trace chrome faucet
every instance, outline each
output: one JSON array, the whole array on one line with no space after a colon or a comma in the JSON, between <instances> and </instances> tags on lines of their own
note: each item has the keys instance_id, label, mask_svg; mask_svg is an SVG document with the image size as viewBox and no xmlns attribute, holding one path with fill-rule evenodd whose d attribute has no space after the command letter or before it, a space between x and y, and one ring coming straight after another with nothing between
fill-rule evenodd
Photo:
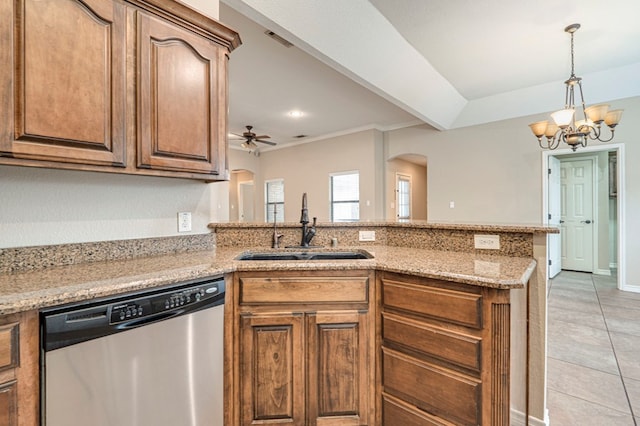
<instances>
[{"instance_id":1,"label":"chrome faucet","mask_svg":"<svg viewBox=\"0 0 640 426\"><path fill-rule=\"evenodd\" d=\"M309 244L315 235L316 231L316 217L313 218L313 223L312 227L308 227L309 220L308 216L307 201L307 194L303 192L302 205L302 209L300 222L302 225L302 234L300 246L303 247L309 247Z\"/></svg>"}]
</instances>

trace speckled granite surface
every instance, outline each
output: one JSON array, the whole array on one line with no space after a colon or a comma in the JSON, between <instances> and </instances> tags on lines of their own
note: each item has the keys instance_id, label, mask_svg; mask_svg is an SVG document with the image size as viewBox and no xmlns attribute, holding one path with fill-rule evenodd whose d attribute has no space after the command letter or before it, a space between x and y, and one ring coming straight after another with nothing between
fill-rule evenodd
<instances>
[{"instance_id":1,"label":"speckled granite surface","mask_svg":"<svg viewBox=\"0 0 640 426\"><path fill-rule=\"evenodd\" d=\"M193 234L181 236L95 242L0 249L0 274L41 269L56 266L62 266L111 260L118 260L161 255L210 250L214 249L216 234L210 233L208 234Z\"/></svg>"},{"instance_id":2,"label":"speckled granite surface","mask_svg":"<svg viewBox=\"0 0 640 426\"><path fill-rule=\"evenodd\" d=\"M492 256L481 254L386 246L361 246L374 255L373 259L364 260L314 261L238 261L234 259L249 248L229 247L193 252L184 252L148 257L67 265L26 272L18 272L0 275L0 315L57 305L121 293L171 284L187 280L235 271L266 270L270 271L316 269L375 269L450 280L463 283L500 288L522 288L535 268L535 260L524 257ZM259 247L254 250L265 251L264 247Z\"/></svg>"},{"instance_id":3,"label":"speckled granite surface","mask_svg":"<svg viewBox=\"0 0 640 426\"><path fill-rule=\"evenodd\" d=\"M361 222L321 224L312 243L329 248L332 238L338 239L338 247L324 250L364 249L372 253L375 258L364 260L263 261L237 261L236 257L246 251L269 251L273 232L272 224L211 224L212 234L129 240L8 249L0 249L0 315L173 284L194 279L223 274L227 272L259 270L268 271L318 269L374 269L449 280L462 283L499 288L522 288L535 269L536 264L532 257L533 234L559 232L556 228L534 225L437 224L430 223ZM500 250L478 250L473 247L473 236L477 233L496 234L500 236ZM300 224L278 224L278 232L284 234L282 246L300 244ZM359 230L375 230L375 242L358 242Z\"/></svg>"},{"instance_id":4,"label":"speckled granite surface","mask_svg":"<svg viewBox=\"0 0 640 426\"><path fill-rule=\"evenodd\" d=\"M399 223L395 222L358 222L354 223L319 223L313 243L322 246L329 246L332 238L336 238L339 246L370 245L385 245L401 247L413 247L441 251L450 251L497 255L527 257L533 256L533 235L537 233L556 233L560 231L556 228L538 225L458 224L439 224L424 222ZM242 247L259 246L270 247L273 236L273 224L215 223L208 226L216 233L217 247ZM301 235L300 224L286 223L277 225L277 232L283 235L281 246L300 244ZM482 250L474 248L474 234L483 234L498 235L500 239L500 250ZM376 242L359 242L358 232L363 230L375 231Z\"/></svg>"}]
</instances>

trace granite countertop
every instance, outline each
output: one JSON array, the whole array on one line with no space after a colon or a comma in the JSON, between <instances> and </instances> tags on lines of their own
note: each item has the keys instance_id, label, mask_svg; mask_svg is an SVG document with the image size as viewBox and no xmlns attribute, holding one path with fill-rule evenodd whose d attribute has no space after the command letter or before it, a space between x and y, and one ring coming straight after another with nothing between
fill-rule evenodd
<instances>
[{"instance_id":1,"label":"granite countertop","mask_svg":"<svg viewBox=\"0 0 640 426\"><path fill-rule=\"evenodd\" d=\"M249 251L270 251L262 247L253 249L232 247L194 252L111 261L94 262L48 268L41 270L0 275L0 314L6 314L58 305L122 293L173 284L184 281L238 271L268 271L318 269L373 269L449 280L466 284L507 289L524 287L535 268L536 262L531 258L500 256L388 246L367 246L363 247L342 247L330 250L364 249L374 255L374 259L358 260L269 261L238 261L234 259L240 254Z\"/></svg>"}]
</instances>

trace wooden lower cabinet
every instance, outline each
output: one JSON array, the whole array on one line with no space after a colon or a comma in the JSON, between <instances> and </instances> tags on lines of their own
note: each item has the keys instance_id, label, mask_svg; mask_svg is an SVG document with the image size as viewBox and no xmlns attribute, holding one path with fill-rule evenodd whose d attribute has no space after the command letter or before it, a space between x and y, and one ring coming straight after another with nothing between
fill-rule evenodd
<instances>
[{"instance_id":1,"label":"wooden lower cabinet","mask_svg":"<svg viewBox=\"0 0 640 426\"><path fill-rule=\"evenodd\" d=\"M439 280L383 272L378 275L378 289L381 302L381 403L383 424L387 426L474 425L507 426L509 422L510 406L509 394L510 380L510 319L509 290L505 290L460 284Z\"/></svg>"},{"instance_id":2,"label":"wooden lower cabinet","mask_svg":"<svg viewBox=\"0 0 640 426\"><path fill-rule=\"evenodd\" d=\"M237 411L229 403L227 425L373 425L375 408L374 319L370 307L374 296L373 273L365 271L301 271L270 273L237 273L234 277L234 285L230 296L234 306L235 323L239 330L236 341L229 346L236 348L238 364L234 367L236 381L231 387L238 394Z\"/></svg>"},{"instance_id":3,"label":"wooden lower cabinet","mask_svg":"<svg viewBox=\"0 0 640 426\"><path fill-rule=\"evenodd\" d=\"M36 311L0 316L0 426L35 426L39 424L39 377L38 354L38 315Z\"/></svg>"}]
</instances>

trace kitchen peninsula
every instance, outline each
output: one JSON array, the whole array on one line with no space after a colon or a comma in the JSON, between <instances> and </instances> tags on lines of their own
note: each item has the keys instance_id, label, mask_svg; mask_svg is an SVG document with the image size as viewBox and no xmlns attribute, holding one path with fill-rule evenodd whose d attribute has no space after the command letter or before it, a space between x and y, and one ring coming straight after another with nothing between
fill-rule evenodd
<instances>
[{"instance_id":1,"label":"kitchen peninsula","mask_svg":"<svg viewBox=\"0 0 640 426\"><path fill-rule=\"evenodd\" d=\"M367 420L371 424L382 424L387 417L419 419L424 424L438 416L454 423L505 424L544 403L544 334L546 233L558 232L553 227L463 224L384 223L318 224L314 244L328 247L334 237L339 245L330 250L363 249L375 255L371 260L247 261L234 260L243 252L270 248L273 227L268 224L210 224L213 234L138 240L0 250L0 314L4 324L20 324L21 317L29 318L19 336L38 336L32 313L40 308L174 283L224 273L228 282L225 318L228 373L227 424L243 424L252 396L248 394L239 399L239 368L251 355L241 349L249 335L241 342L236 339L241 317L248 328L262 332L263 318L283 317L279 299L297 294L295 301L285 299L298 337L330 342L360 341L358 372L370 373L355 391L371 390L363 401L349 392L338 400L295 401L292 415L300 425L311 412L318 416L334 408L351 421ZM434 399L432 395L418 394L408 399L397 377L414 374L417 367L436 383L459 391L473 399L473 404L451 416L457 408L455 398ZM2 393L7 398L17 398L18 416L24 409L37 419L37 398L24 392L37 392L37 371L19 371L38 366L33 350L21 353L20 366L14 366L18 392ZM304 283L321 286L337 290L329 296L339 309L323 300L305 300ZM500 235L500 250L475 250L473 235ZM298 226L282 225L283 246L299 238ZM319 358L328 349L319 345L320 351L294 354L296 362ZM375 241L359 241L359 231L375 231ZM427 338L434 338L432 349L411 344ZM282 290L270 300L261 299L274 288ZM435 350L439 347L464 348L446 353ZM422 333L420 339L402 339L412 333ZM323 384L318 368L312 382ZM492 395L499 400L491 402L492 387L503 392ZM323 324L335 324L338 319L340 327L321 328ZM342 390L353 392L343 381L338 383ZM391 373L382 371L383 364L395 368ZM20 380L30 381L30 387L21 388ZM441 301L433 308L427 306L429 300ZM282 291L290 283L298 291ZM346 406L358 399L357 410ZM530 321L527 349L526 321ZM402 301L416 302L400 307ZM497 376L486 369L500 371Z\"/></svg>"}]
</instances>

